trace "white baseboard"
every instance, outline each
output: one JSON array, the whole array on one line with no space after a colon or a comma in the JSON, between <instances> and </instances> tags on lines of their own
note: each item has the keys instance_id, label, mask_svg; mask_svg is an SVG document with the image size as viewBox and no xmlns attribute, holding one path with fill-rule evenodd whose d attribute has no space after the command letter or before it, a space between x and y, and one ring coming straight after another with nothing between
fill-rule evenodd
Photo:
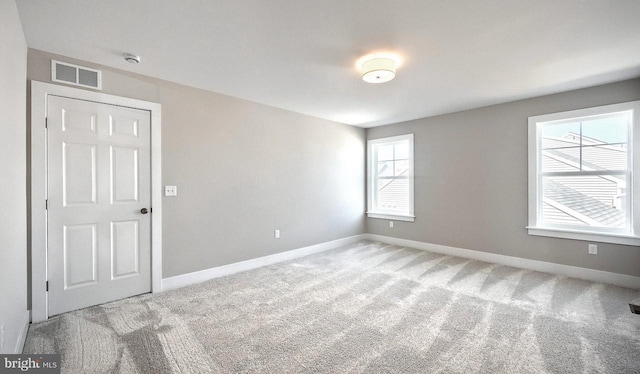
<instances>
[{"instance_id":1,"label":"white baseboard","mask_svg":"<svg viewBox=\"0 0 640 374\"><path fill-rule=\"evenodd\" d=\"M162 279L162 290L164 291L182 287L193 284L202 282L216 278L258 268L276 263L290 260L335 248L345 245L353 244L360 240L365 239L365 234L362 234L323 243L266 256L226 265Z\"/></svg>"},{"instance_id":2,"label":"white baseboard","mask_svg":"<svg viewBox=\"0 0 640 374\"><path fill-rule=\"evenodd\" d=\"M459 257L537 271L551 273L564 276L598 282L611 284L631 288L640 289L640 277L560 264L490 253L435 244L391 237L373 234L364 234L364 239L372 240L394 245L419 249L441 254Z\"/></svg>"},{"instance_id":3,"label":"white baseboard","mask_svg":"<svg viewBox=\"0 0 640 374\"><path fill-rule=\"evenodd\" d=\"M162 291L170 290L245 271L297 258L354 243L360 240L369 240L418 249L442 254L537 271L551 273L569 277L610 284L631 288L640 289L640 277L547 262L460 248L373 234L362 234L262 257L172 277L162 279Z\"/></svg>"},{"instance_id":4,"label":"white baseboard","mask_svg":"<svg viewBox=\"0 0 640 374\"><path fill-rule=\"evenodd\" d=\"M28 330L29 326L30 316L30 311L25 310L23 316L22 322L20 325L20 331L18 336L16 342L13 354L21 354L23 350Z\"/></svg>"}]
</instances>

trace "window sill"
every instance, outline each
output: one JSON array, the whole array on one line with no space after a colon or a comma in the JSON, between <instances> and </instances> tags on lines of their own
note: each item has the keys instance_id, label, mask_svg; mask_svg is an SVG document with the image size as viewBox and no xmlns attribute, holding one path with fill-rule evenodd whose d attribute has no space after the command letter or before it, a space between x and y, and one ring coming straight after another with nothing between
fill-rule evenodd
<instances>
[{"instance_id":1,"label":"window sill","mask_svg":"<svg viewBox=\"0 0 640 374\"><path fill-rule=\"evenodd\" d=\"M400 221L414 222L415 216L409 215L403 215L389 214L381 213L367 212L367 217L369 218L386 219Z\"/></svg>"},{"instance_id":2,"label":"window sill","mask_svg":"<svg viewBox=\"0 0 640 374\"><path fill-rule=\"evenodd\" d=\"M636 246L640 245L640 237L620 234L600 233L596 233L581 231L577 231L561 229L548 228L532 227L528 226L527 228L529 236L530 235L561 238L568 239L588 241Z\"/></svg>"}]
</instances>

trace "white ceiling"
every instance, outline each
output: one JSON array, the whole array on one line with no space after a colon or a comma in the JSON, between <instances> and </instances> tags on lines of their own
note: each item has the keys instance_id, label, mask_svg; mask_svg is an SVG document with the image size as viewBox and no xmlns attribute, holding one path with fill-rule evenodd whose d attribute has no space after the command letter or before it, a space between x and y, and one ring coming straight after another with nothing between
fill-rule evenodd
<instances>
[{"instance_id":1,"label":"white ceiling","mask_svg":"<svg viewBox=\"0 0 640 374\"><path fill-rule=\"evenodd\" d=\"M147 75L339 122L366 127L392 123L622 80L640 76L640 1L636 0L482 0L366 0L107 0L16 0L29 47ZM361 80L354 62L363 55L379 51L396 51L404 60L395 80L384 84L368 84ZM141 55L142 63L138 65L127 64L121 56L127 52Z\"/></svg>"}]
</instances>

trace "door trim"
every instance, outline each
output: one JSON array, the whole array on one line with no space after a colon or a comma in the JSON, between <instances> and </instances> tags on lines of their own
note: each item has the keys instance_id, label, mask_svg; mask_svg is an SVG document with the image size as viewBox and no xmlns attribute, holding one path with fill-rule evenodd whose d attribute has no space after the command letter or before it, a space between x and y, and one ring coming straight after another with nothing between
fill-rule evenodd
<instances>
[{"instance_id":1,"label":"door trim","mask_svg":"<svg viewBox=\"0 0 640 374\"><path fill-rule=\"evenodd\" d=\"M151 115L151 206L153 210L151 220L151 293L161 292L162 270L162 199L161 158L161 104L122 97L36 81L31 81L31 119L30 130L31 134L30 171L30 236L32 292L32 322L48 320L48 309L46 285L47 277L47 230L45 200L47 195L46 164L46 149L47 143L45 127L47 96L52 95L138 109L147 110Z\"/></svg>"}]
</instances>

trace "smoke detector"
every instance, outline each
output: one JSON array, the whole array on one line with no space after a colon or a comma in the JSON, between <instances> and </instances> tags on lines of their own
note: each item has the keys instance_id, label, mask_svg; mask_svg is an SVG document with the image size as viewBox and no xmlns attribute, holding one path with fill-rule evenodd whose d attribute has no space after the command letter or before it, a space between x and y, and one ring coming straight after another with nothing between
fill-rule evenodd
<instances>
[{"instance_id":1,"label":"smoke detector","mask_svg":"<svg viewBox=\"0 0 640 374\"><path fill-rule=\"evenodd\" d=\"M124 57L125 61L126 61L133 64L137 64L141 62L140 56L135 55L131 54L125 54Z\"/></svg>"}]
</instances>

